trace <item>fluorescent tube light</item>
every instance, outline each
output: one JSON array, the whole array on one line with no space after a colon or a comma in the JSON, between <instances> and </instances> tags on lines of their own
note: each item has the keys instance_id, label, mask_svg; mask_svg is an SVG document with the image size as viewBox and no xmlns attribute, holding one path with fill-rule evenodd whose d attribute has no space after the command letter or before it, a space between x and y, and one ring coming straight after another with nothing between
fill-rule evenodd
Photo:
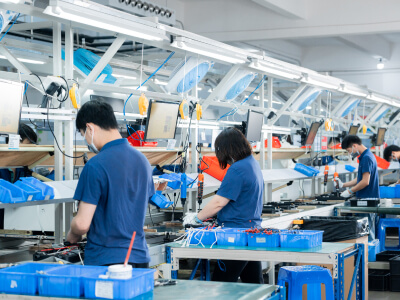
<instances>
[{"instance_id":1,"label":"fluorescent tube light","mask_svg":"<svg viewBox=\"0 0 400 300\"><path fill-rule=\"evenodd\" d=\"M164 81L163 81L156 79L154 81L155 84L162 85L166 85L169 83Z\"/></svg>"},{"instance_id":2,"label":"fluorescent tube light","mask_svg":"<svg viewBox=\"0 0 400 300\"><path fill-rule=\"evenodd\" d=\"M295 74L291 72L288 69L287 71L279 68L280 67L271 66L267 65L264 61L255 60L249 64L249 67L270 75L274 75L281 78L285 79L296 80L294 79L298 80L303 76L300 74Z\"/></svg>"},{"instance_id":3,"label":"fluorescent tube light","mask_svg":"<svg viewBox=\"0 0 400 300\"><path fill-rule=\"evenodd\" d=\"M137 78L138 77L124 75L122 74L117 74L113 73L112 76L119 78L131 79L136 80Z\"/></svg>"},{"instance_id":4,"label":"fluorescent tube light","mask_svg":"<svg viewBox=\"0 0 400 300\"><path fill-rule=\"evenodd\" d=\"M21 62L23 62L33 64L44 64L47 62L43 61L30 59L22 58L16 58ZM0 59L8 59L5 56L1 55L0 54Z\"/></svg>"}]
</instances>

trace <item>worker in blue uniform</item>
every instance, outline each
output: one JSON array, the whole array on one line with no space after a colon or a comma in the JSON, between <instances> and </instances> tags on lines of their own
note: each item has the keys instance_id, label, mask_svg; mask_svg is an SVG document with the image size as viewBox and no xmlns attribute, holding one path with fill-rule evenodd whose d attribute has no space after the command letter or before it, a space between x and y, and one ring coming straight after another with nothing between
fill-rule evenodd
<instances>
[{"instance_id":1,"label":"worker in blue uniform","mask_svg":"<svg viewBox=\"0 0 400 300\"><path fill-rule=\"evenodd\" d=\"M371 151L363 145L360 138L355 135L347 135L342 142L342 149L345 149L353 158L358 157L359 161L357 179L344 183L343 183L338 179L339 188L345 188L347 189L341 193L341 197L348 198L354 195L358 198L373 198L378 199L380 198L379 189L379 182L377 162ZM370 239L375 239L375 230L377 221L378 221L375 214L369 214Z\"/></svg>"},{"instance_id":2,"label":"worker in blue uniform","mask_svg":"<svg viewBox=\"0 0 400 300\"><path fill-rule=\"evenodd\" d=\"M84 261L85 265L106 265L123 263L128 250L133 231L137 231L129 261L133 267L146 268L150 259L143 228L148 201L155 192L151 167L145 156L129 144L127 140L121 137L112 107L107 103L96 101L91 101L84 104L78 112L76 120L76 127L84 137L89 149L97 154L87 162L81 173L75 193L74 199L80 201L77 214L73 219L66 240L72 243L77 243L82 239L82 235L87 234L87 242Z\"/></svg>"},{"instance_id":3,"label":"worker in blue uniform","mask_svg":"<svg viewBox=\"0 0 400 300\"><path fill-rule=\"evenodd\" d=\"M384 159L388 161L388 162L392 162L393 161L399 163L400 161L400 147L396 145L388 145L384 150L384 154L383 152ZM400 180L397 181L397 182L391 185L391 186L395 186L396 184L400 184Z\"/></svg>"},{"instance_id":4,"label":"worker in blue uniform","mask_svg":"<svg viewBox=\"0 0 400 300\"><path fill-rule=\"evenodd\" d=\"M204 220L217 215L218 224L225 227L232 228L248 228L261 226L261 219L263 199L263 178L259 164L253 157L251 147L242 132L234 128L227 128L220 133L215 141L215 152L221 168L225 169L229 163L230 166L216 195L198 214L194 213L188 213L184 219L184 224L201 224L203 219ZM240 276L242 282L249 283L263 283L261 262L229 260L222 260L215 269L212 280L217 281L236 282Z\"/></svg>"}]
</instances>

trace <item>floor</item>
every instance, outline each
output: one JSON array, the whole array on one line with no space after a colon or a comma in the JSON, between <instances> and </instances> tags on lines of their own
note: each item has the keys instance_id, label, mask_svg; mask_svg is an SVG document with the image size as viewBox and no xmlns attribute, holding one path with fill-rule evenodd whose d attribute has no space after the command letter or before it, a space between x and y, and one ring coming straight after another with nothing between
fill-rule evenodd
<instances>
[{"instance_id":1,"label":"floor","mask_svg":"<svg viewBox=\"0 0 400 300\"><path fill-rule=\"evenodd\" d=\"M400 292L394 293L396 292L375 292L369 291L368 296L369 296L368 299L371 300L378 300L376 299L383 300L399 300L400 298Z\"/></svg>"}]
</instances>

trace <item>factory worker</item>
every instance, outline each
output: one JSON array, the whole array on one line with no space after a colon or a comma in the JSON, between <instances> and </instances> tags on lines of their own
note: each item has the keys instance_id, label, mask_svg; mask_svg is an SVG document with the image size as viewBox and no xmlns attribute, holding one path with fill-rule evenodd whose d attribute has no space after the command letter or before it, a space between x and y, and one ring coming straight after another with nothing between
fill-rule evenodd
<instances>
[{"instance_id":1,"label":"factory worker","mask_svg":"<svg viewBox=\"0 0 400 300\"><path fill-rule=\"evenodd\" d=\"M390 145L390 146L385 147L383 155L385 160L386 160L389 162L393 161L398 162L400 161L400 147L396 145ZM399 179L396 183L396 184L400 184L400 180Z\"/></svg>"},{"instance_id":2,"label":"factory worker","mask_svg":"<svg viewBox=\"0 0 400 300\"><path fill-rule=\"evenodd\" d=\"M188 213L184 219L184 225L189 224L201 224L203 220L217 215L218 224L229 228L243 228L260 227L263 199L263 178L259 164L253 157L251 147L242 132L234 128L227 128L218 135L215 142L216 156L222 169L226 168L228 163L231 165L226 174L216 195L198 214L194 213ZM242 282L249 283L263 283L261 262L222 260L216 268L213 275L212 280L215 281L236 282L240 276Z\"/></svg>"},{"instance_id":3,"label":"factory worker","mask_svg":"<svg viewBox=\"0 0 400 300\"><path fill-rule=\"evenodd\" d=\"M147 267L150 259L143 228L148 200L155 192L151 167L145 156L130 145L127 140L122 138L118 130L118 125L112 107L107 103L96 101L91 101L84 104L78 112L76 120L76 125L91 150L98 154L89 160L81 173L75 193L74 199L80 201L77 214L71 222L71 227L67 236L67 241L74 243L79 242L87 232L87 244L85 248L85 265L106 265L123 263L128 250L133 231L137 231L129 261L133 267L143 268Z\"/></svg>"},{"instance_id":4,"label":"factory worker","mask_svg":"<svg viewBox=\"0 0 400 300\"><path fill-rule=\"evenodd\" d=\"M355 135L347 135L342 142L342 149L344 149L354 158L359 156L359 162L357 179L344 183L338 178L339 188L348 188L340 195L345 198L348 198L354 195L358 198L380 198L379 189L379 181L377 163L375 158L371 151L363 145L360 138ZM375 238L375 224L376 226L375 214L369 214L370 236L371 240Z\"/></svg>"}]
</instances>

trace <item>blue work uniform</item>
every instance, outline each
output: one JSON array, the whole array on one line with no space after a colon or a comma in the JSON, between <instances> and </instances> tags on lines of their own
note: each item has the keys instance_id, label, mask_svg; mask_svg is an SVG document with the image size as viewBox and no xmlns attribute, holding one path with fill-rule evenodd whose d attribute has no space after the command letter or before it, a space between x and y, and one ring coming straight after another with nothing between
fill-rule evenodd
<instances>
[{"instance_id":1,"label":"blue work uniform","mask_svg":"<svg viewBox=\"0 0 400 300\"><path fill-rule=\"evenodd\" d=\"M31 173L25 169L23 168L16 168L15 170L15 174L12 170L8 169L0 169L0 179L3 179L9 182L13 183L19 180L20 177L31 177Z\"/></svg>"},{"instance_id":2,"label":"blue work uniform","mask_svg":"<svg viewBox=\"0 0 400 300\"><path fill-rule=\"evenodd\" d=\"M217 193L217 195L224 197L230 200L228 204L219 211L217 215L218 224L226 227L239 228L247 228L259 226L261 225L261 219L263 200L263 178L259 164L252 155L235 162L231 165L226 174Z\"/></svg>"},{"instance_id":3,"label":"blue work uniform","mask_svg":"<svg viewBox=\"0 0 400 300\"><path fill-rule=\"evenodd\" d=\"M359 162L357 180L358 184L362 179L363 174L367 172L370 173L370 178L369 185L363 189L356 192L356 198L380 198L379 185L379 180L377 164L376 159L373 154L368 148L359 156ZM375 229L379 221L379 217L373 213L369 213L368 216L369 225L370 229L369 240L375 240Z\"/></svg>"},{"instance_id":4,"label":"blue work uniform","mask_svg":"<svg viewBox=\"0 0 400 300\"><path fill-rule=\"evenodd\" d=\"M133 232L136 231L136 235L129 261L136 264L148 263L150 259L143 229L148 200L155 192L151 167L146 157L130 145L126 139L116 139L104 145L99 153L88 161L83 170L78 183L74 199L97 205L87 236L87 244L85 248L85 255L84 264L89 265L103 265L123 263L128 249Z\"/></svg>"}]
</instances>

